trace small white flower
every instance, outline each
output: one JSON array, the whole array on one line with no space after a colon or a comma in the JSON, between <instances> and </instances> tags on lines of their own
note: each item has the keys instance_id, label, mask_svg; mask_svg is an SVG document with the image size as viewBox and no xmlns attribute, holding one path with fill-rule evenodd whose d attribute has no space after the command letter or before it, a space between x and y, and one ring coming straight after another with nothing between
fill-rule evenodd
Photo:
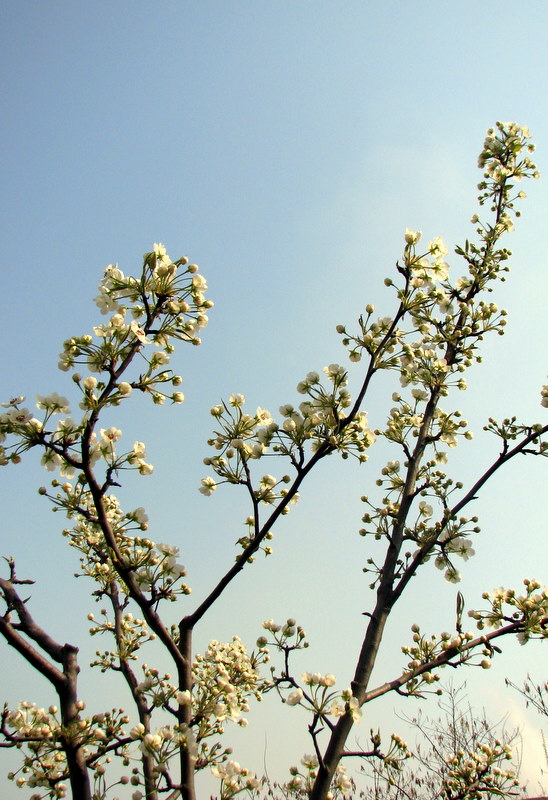
<instances>
[{"instance_id":1,"label":"small white flower","mask_svg":"<svg viewBox=\"0 0 548 800\"><path fill-rule=\"evenodd\" d=\"M447 581L451 583L456 583L460 582L461 578L460 572L454 568L450 566L446 571L444 576Z\"/></svg>"},{"instance_id":2,"label":"small white flower","mask_svg":"<svg viewBox=\"0 0 548 800\"><path fill-rule=\"evenodd\" d=\"M268 410L258 407L256 411L256 416L258 426L265 426L269 425L274 421L270 414Z\"/></svg>"},{"instance_id":3,"label":"small white flower","mask_svg":"<svg viewBox=\"0 0 548 800\"><path fill-rule=\"evenodd\" d=\"M412 229L406 228L405 237L405 242L410 245L414 245L418 243L421 237L422 233L421 231L413 231Z\"/></svg>"},{"instance_id":4,"label":"small white flower","mask_svg":"<svg viewBox=\"0 0 548 800\"><path fill-rule=\"evenodd\" d=\"M430 254L436 257L445 255L448 253L448 249L445 244L442 238L438 236L433 239L429 244L428 247Z\"/></svg>"},{"instance_id":5,"label":"small white flower","mask_svg":"<svg viewBox=\"0 0 548 800\"><path fill-rule=\"evenodd\" d=\"M105 442L113 443L117 441L121 438L122 434L121 430L115 428L115 427L111 427L107 429L101 429L100 434L102 438Z\"/></svg>"},{"instance_id":6,"label":"small white flower","mask_svg":"<svg viewBox=\"0 0 548 800\"><path fill-rule=\"evenodd\" d=\"M214 479L210 477L206 477L201 480L202 486L198 489L203 495L210 496L214 492L217 487L217 485Z\"/></svg>"},{"instance_id":7,"label":"small white flower","mask_svg":"<svg viewBox=\"0 0 548 800\"><path fill-rule=\"evenodd\" d=\"M94 376L88 376L83 380L82 384L85 390L91 392L96 388L98 381Z\"/></svg>"},{"instance_id":8,"label":"small white flower","mask_svg":"<svg viewBox=\"0 0 548 800\"><path fill-rule=\"evenodd\" d=\"M154 467L150 464L142 460L138 460L138 470L140 475L145 476L152 474Z\"/></svg>"},{"instance_id":9,"label":"small white flower","mask_svg":"<svg viewBox=\"0 0 548 800\"><path fill-rule=\"evenodd\" d=\"M191 706L192 700L191 694L189 690L184 690L186 691L181 691L177 693L176 698L179 705L184 706Z\"/></svg>"},{"instance_id":10,"label":"small white flower","mask_svg":"<svg viewBox=\"0 0 548 800\"><path fill-rule=\"evenodd\" d=\"M433 507L424 501L420 501L419 506L420 514L426 518L427 518L431 517L433 513Z\"/></svg>"},{"instance_id":11,"label":"small white flower","mask_svg":"<svg viewBox=\"0 0 548 800\"><path fill-rule=\"evenodd\" d=\"M69 402L67 398L60 396L57 392L53 392L47 396L38 395L37 398L36 407L47 411L51 413L70 413Z\"/></svg>"},{"instance_id":12,"label":"small white flower","mask_svg":"<svg viewBox=\"0 0 548 800\"><path fill-rule=\"evenodd\" d=\"M135 337L143 344L149 344L151 340L147 339L147 338L144 330L135 319L130 324L130 328Z\"/></svg>"},{"instance_id":13,"label":"small white flower","mask_svg":"<svg viewBox=\"0 0 548 800\"><path fill-rule=\"evenodd\" d=\"M291 693L287 698L286 703L291 706L294 706L299 704L303 697L303 693L302 689L298 688L298 689Z\"/></svg>"},{"instance_id":14,"label":"small white flower","mask_svg":"<svg viewBox=\"0 0 548 800\"><path fill-rule=\"evenodd\" d=\"M242 406L245 402L245 396L242 394L232 394L229 398L230 405L234 407L238 407Z\"/></svg>"}]
</instances>

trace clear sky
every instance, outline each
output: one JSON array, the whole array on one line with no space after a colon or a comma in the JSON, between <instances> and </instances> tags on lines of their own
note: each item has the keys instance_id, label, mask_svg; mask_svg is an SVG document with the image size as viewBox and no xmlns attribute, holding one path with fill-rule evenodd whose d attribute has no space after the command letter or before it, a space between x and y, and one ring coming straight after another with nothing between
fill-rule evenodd
<instances>
[{"instance_id":1,"label":"clear sky","mask_svg":"<svg viewBox=\"0 0 548 800\"><path fill-rule=\"evenodd\" d=\"M94 2L7 0L1 3L2 176L2 400L20 394L71 393L70 379L55 368L63 339L90 331L101 319L92 301L105 264L116 262L130 274L153 242L163 242L173 258L186 254L200 265L215 303L201 348L182 348L175 362L187 398L182 408L151 408L142 404L110 422L121 426L128 441L144 439L156 472L148 479L129 476L122 496L130 504L147 506L153 539L179 544L193 589L189 609L230 563L248 511L243 494L225 489L206 499L197 492L212 422L208 408L233 392L244 392L252 410L296 401L295 386L308 371L346 358L334 329L337 322L351 325L368 301L390 315L394 302L382 283L401 254L406 225L456 245L473 232L468 220L476 208L477 158L486 128L500 118L530 125L541 171L548 174L547 64L548 5L538 0L492 1L241 0ZM334 672L345 686L353 670L369 595L361 570L368 554L359 535L362 493L369 493L388 453L383 447L362 470L330 459L303 489L301 505L278 527L272 559L260 561L235 585L197 633L198 646L239 633L251 647L265 618L297 617L313 641L296 670ZM508 335L487 343L485 365L469 373L470 390L457 398L477 435L455 453L451 469L456 478L473 480L495 455L495 442L481 435L486 417L516 414L530 422L542 419L539 390L545 381L547 177L530 186L517 232L510 235L514 269L494 300L510 310ZM53 634L81 645L83 664L95 647L86 642L86 613L93 609L83 581L66 580L78 565L59 534L64 523L35 492L48 479L31 454L19 468L2 471L0 552L16 555L20 576L37 578L31 608ZM546 464L524 460L508 469L476 504L483 528L460 587L470 605L478 604L482 589L518 584L524 575L548 581ZM535 792L540 745L534 719L504 685L505 675L520 683L528 670L539 680L547 678L546 644L526 648L510 645L490 672L466 671L471 700L497 720L510 710L512 723L524 725L525 767ZM279 777L312 746L306 739L304 713L267 704L250 715L250 727L235 738L235 757L252 769ZM455 591L433 567L424 573L389 632L378 680L394 677L403 661L398 646L408 642L411 622L438 633L454 622ZM48 688L10 653L4 654L2 696L49 704ZM391 697L362 724L362 743L371 725L409 733L393 716L397 702ZM98 674L81 678L86 693L109 704L125 702ZM368 408L373 425L381 425L394 387L385 382L374 390ZM2 798L22 796L0 777ZM13 764L11 755L0 751L0 764Z\"/></svg>"}]
</instances>

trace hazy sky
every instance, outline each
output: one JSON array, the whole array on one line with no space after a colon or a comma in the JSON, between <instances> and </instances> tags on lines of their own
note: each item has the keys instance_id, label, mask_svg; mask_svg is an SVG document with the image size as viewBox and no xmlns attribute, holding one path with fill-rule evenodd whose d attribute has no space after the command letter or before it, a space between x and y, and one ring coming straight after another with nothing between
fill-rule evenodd
<instances>
[{"instance_id":1,"label":"hazy sky","mask_svg":"<svg viewBox=\"0 0 548 800\"><path fill-rule=\"evenodd\" d=\"M126 440L144 439L156 471L148 480L129 475L121 495L128 506L145 505L151 519L151 538L180 545L193 590L185 614L232 561L248 510L243 492L222 489L209 499L197 493L212 422L208 408L233 392L245 393L251 410L299 401L294 388L308 371L345 358L334 325L353 322L369 301L384 315L393 312L393 296L382 286L402 251L406 225L455 244L473 233L468 219L476 209L477 158L486 128L500 118L530 125L541 171L548 173L547 65L548 6L538 0L467 1L263 0L89 2L6 0L1 3L3 335L1 397L72 392L71 378L55 369L62 341L103 321L92 301L104 267L114 261L131 274L153 242L163 242L173 258L186 254L200 265L215 303L201 348L181 348L175 362L187 398L182 408L153 408L139 402L107 421L123 428ZM295 670L334 672L343 687L350 680L371 595L361 569L369 553L360 537L361 493L373 494L375 477L391 453L383 445L364 468L329 459L303 489L301 505L277 528L272 559L259 559L197 631L197 647L238 634L252 647L263 619L293 616L307 629L313 646L302 656ZM449 469L456 478L473 481L496 455L496 441L481 434L486 417L516 414L528 422L542 419L539 390L545 379L547 178L528 186L519 227L508 241L515 254L512 273L493 299L510 311L507 336L486 342L484 366L470 371L468 392L456 398L477 436L457 451ZM86 613L95 610L84 583L70 578L78 563L59 534L65 520L53 516L35 489L48 478L31 453L21 466L2 471L0 552L16 556L20 575L37 579L30 606L52 634L82 646L82 665L99 644L86 642ZM460 587L470 606L478 605L482 590L547 576L545 464L523 460L507 469L476 503L483 527ZM466 680L472 702L498 720L510 709L510 724L525 724L525 769L533 782L540 751L539 724L504 685L504 677L546 679L546 644L509 645L489 674L473 669L449 679ZM279 708L273 700L250 714L250 727L235 736L235 758L252 769L278 778L310 748L301 709ZM433 567L425 570L390 629L377 680L395 677L404 662L398 648L409 641L412 621L435 633L454 624L455 591ZM2 697L51 703L49 688L4 648ZM392 711L417 712L389 697L364 720L359 734L364 745L371 725L410 734ZM90 702L126 703L111 683L95 673L81 678ZM398 382L380 381L367 405L373 425L381 425ZM23 797L0 776L2 798ZM12 754L0 750L0 765L13 766ZM354 387L359 381L359 365L352 370Z\"/></svg>"}]
</instances>

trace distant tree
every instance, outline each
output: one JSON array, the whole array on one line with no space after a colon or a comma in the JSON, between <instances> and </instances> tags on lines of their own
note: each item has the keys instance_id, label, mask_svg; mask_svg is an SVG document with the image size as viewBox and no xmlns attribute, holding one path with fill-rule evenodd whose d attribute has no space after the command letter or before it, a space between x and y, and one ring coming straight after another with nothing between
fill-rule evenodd
<instances>
[{"instance_id":1,"label":"distant tree","mask_svg":"<svg viewBox=\"0 0 548 800\"><path fill-rule=\"evenodd\" d=\"M548 719L548 681L541 683L537 683L531 679L530 675L527 675L527 679L521 688L507 679L506 684L519 692L525 700L526 706L534 708L541 716ZM541 728L540 733L544 754L545 766L548 770L548 748L545 733ZM546 770L541 769L541 774L547 774ZM541 790L545 795L546 791L541 786Z\"/></svg>"},{"instance_id":2,"label":"distant tree","mask_svg":"<svg viewBox=\"0 0 548 800\"><path fill-rule=\"evenodd\" d=\"M518 778L519 768L519 730L506 730L505 720L492 724L484 713L474 709L465 701L465 685L459 689L449 686L445 692L446 698L437 702L443 715L432 718L421 713L409 720L418 740L413 755L403 766L398 762L394 766L381 762L372 762L373 788L365 795L378 800L458 800L462 798L491 798L505 796L518 796L522 793ZM512 756L518 754L517 763L512 763Z\"/></svg>"},{"instance_id":3,"label":"distant tree","mask_svg":"<svg viewBox=\"0 0 548 800\"><path fill-rule=\"evenodd\" d=\"M479 161L483 173L478 200L486 215L472 217L476 238L454 249L467 273L451 280L444 241L438 237L422 247L420 232L408 229L395 277L384 280L395 296L394 314L377 318L369 304L353 333L341 324L337 329L361 378L355 399L348 393L348 369L336 363L324 368L325 378L312 371L296 386L303 402L281 406L278 421L264 407L247 413L243 395L235 394L210 410L215 423L207 465L212 475L202 478L200 492L209 496L223 483L243 486L248 496L247 534L237 540L238 554L220 579L174 627L164 622L163 609L190 593L176 545L150 539L145 508L123 509L113 492L126 472L152 473L143 441L123 447L121 430L103 419L139 391L156 403L182 403L181 378L168 368L176 341L198 345L212 303L205 298L206 281L186 257L172 261L161 244L145 255L141 275L131 278L115 265L106 268L95 303L108 319L90 334L65 340L58 367L70 374L82 414L70 416L69 400L55 392L37 398L38 418L16 396L0 417L0 461L5 465L18 463L26 450L37 449L44 467L58 475L39 491L68 516L66 540L80 555L80 573L91 578L91 596L104 606L97 618L90 613L90 634L108 641L91 666L123 678L133 702L132 710L87 710L94 700L80 697L76 644L55 641L37 620L27 593L30 580L19 578L13 558L8 557L0 591L4 604L0 630L7 644L53 685L59 704L45 709L26 701L3 711L0 726L2 746L20 749L22 768L10 778L36 798L68 796L83 800L117 797L196 799L195 775L208 768L219 780L219 798L226 800L238 794L325 799L355 792L344 766L351 757L397 771L410 755L405 742L395 733L386 747L374 732L368 750L352 749L348 740L368 704L390 692L416 697L435 689L441 667L468 664L487 669L502 637L516 634L522 643L547 636L548 591L527 578L521 593L507 588L484 594L485 609L468 611L479 631L464 628L464 600L459 592L455 619L441 635L429 635L413 624L411 643L403 647L404 664L378 686L370 683L387 622L414 576L431 560L453 584L460 579L456 561L471 557L478 520L463 513L487 481L517 455L547 455L546 425L490 419L484 430L496 437L500 451L488 469L468 487L446 475L447 450L471 436L461 412L442 408L453 389L466 390L465 370L481 359L479 349L484 336L503 333L507 314L488 298L496 281L504 277L510 252L499 244L516 219L517 181L537 175L528 130L513 123L499 124L488 132ZM194 653L192 631L260 552L269 555L273 528L296 502L311 470L333 453L363 462L380 436L393 443L401 455L380 470L381 503L364 496L362 537L383 547L382 555L366 561L373 598L351 686L339 689L332 674L294 673L292 655L307 644L304 631L292 618L281 624L268 620L253 652L235 636L228 644L213 640L204 654ZM251 699L275 689L287 706L306 710L312 753L291 769L289 782L273 785L234 762L222 738L227 722L245 725ZM371 430L363 404L374 379L385 371L395 373L396 385L384 430ZM479 796L473 770L463 771L457 754L458 785L447 781L442 790L449 799ZM150 665L159 649L172 665L169 675ZM278 467L277 476L265 472L265 458ZM264 675L263 667L272 656L277 665ZM548 405L547 386L542 389L542 406Z\"/></svg>"}]
</instances>

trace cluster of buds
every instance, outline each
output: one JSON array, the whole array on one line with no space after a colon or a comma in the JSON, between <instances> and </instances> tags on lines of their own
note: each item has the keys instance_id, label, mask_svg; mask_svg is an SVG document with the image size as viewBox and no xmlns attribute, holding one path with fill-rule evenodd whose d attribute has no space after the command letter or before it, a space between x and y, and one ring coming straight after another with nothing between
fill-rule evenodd
<instances>
[{"instance_id":1,"label":"cluster of buds","mask_svg":"<svg viewBox=\"0 0 548 800\"><path fill-rule=\"evenodd\" d=\"M147 731L142 723L138 723L131 729L130 734L131 739L139 742L139 748L145 755L153 758L158 775L165 773L172 757L183 749L187 750L193 759L198 759L198 748L193 734L189 727L184 724L160 726L155 732Z\"/></svg>"},{"instance_id":2,"label":"cluster of buds","mask_svg":"<svg viewBox=\"0 0 548 800\"><path fill-rule=\"evenodd\" d=\"M351 396L346 388L348 381L346 370L338 364L331 364L323 369L332 385L329 389L321 385L319 373L311 372L297 385L297 391L310 397L296 408L289 403L280 407L281 424L276 423L267 409L258 408L254 415L244 412L245 397L241 394L232 394L228 401L213 407L210 412L220 425L208 442L218 453L204 459L204 463L212 468L220 480L209 476L202 479L199 491L206 496L211 495L220 483L244 484L251 488L257 500L272 506L283 502L289 491L283 485L292 482L288 474L279 479L271 475L263 475L255 486L250 479L249 462L267 455L276 454L289 457L294 468L298 469L303 464L305 443L309 443L313 453L324 445L329 452L338 451L344 459L353 454L361 461L367 460L366 450L375 442L375 436L369 427L366 412L360 411L348 418L345 411L351 404ZM292 503L297 499L292 494ZM284 513L289 509L285 504Z\"/></svg>"},{"instance_id":3,"label":"cluster of buds","mask_svg":"<svg viewBox=\"0 0 548 800\"><path fill-rule=\"evenodd\" d=\"M531 137L529 130L526 126L520 126L513 122L503 123L498 121L495 128L488 129L482 151L478 158L478 166L485 171L484 178L489 178L500 185L510 178L516 181L531 175L535 178L539 177L536 166L528 156L535 151L535 145L530 141Z\"/></svg>"},{"instance_id":4,"label":"cluster of buds","mask_svg":"<svg viewBox=\"0 0 548 800\"><path fill-rule=\"evenodd\" d=\"M69 401L54 392L46 396L38 396L36 406L45 413L40 421L23 405L24 397L17 397L4 404L8 411L0 415L0 445L11 435L16 440L7 447L0 447L0 464L17 463L22 452L38 445L44 449L42 463L48 470L59 469L61 476L71 478L86 460L91 466L102 457L111 470L132 466L142 474L150 474L152 467L146 463L144 451L117 457L113 446L122 434L115 428L104 428L98 438L92 430L87 438L83 436L90 417L94 418L104 406L117 406L136 389L149 394L158 405L167 399L180 404L185 396L178 388L183 379L167 368L173 348L172 339L201 344L197 333L208 323L206 311L214 304L203 296L208 286L195 264L189 264L186 256L173 263L162 245L155 244L152 252L145 254L140 278L127 276L116 266L111 265L106 268L96 301L103 314L112 314L108 324L94 327L94 336L88 334L66 339L58 366L65 372L81 364L92 374L85 377L75 372L72 377L81 392L80 408L85 412L82 420L76 423L69 417L58 423L56 431L49 430L48 421L53 414L70 414ZM137 354L144 360L146 367L135 380L123 379L123 375ZM153 345L153 353L147 354L148 345Z\"/></svg>"},{"instance_id":5,"label":"cluster of buds","mask_svg":"<svg viewBox=\"0 0 548 800\"><path fill-rule=\"evenodd\" d=\"M68 726L61 723L58 708L52 705L46 710L28 702L21 702L16 710L11 711L5 706L2 715L3 732L9 740L24 752L23 766L15 773L7 775L18 787L31 789L40 788L42 792L31 795L31 800L38 800L45 797L62 798L67 796L68 769L66 755L61 743L63 739L80 747L93 772L95 781L100 780L110 759L107 746L117 741L117 752L125 757L129 741L125 729L130 719L122 709L116 709L89 717L79 717ZM80 712L84 709L84 704L80 700L76 706ZM128 782L129 778L120 778L120 783Z\"/></svg>"},{"instance_id":6,"label":"cluster of buds","mask_svg":"<svg viewBox=\"0 0 548 800\"><path fill-rule=\"evenodd\" d=\"M479 800L487 795L508 796L514 793L519 784L515 770L511 768L505 768L504 762L512 760L512 751L510 746L503 743L499 740L495 740L491 745L479 742L474 750L459 750L451 756L446 759L447 771L443 778L443 785L444 795L449 800L456 800L465 796L471 800Z\"/></svg>"},{"instance_id":7,"label":"cluster of buds","mask_svg":"<svg viewBox=\"0 0 548 800\"><path fill-rule=\"evenodd\" d=\"M316 755L306 754L300 759L300 767L292 766L289 771L292 778L281 787L284 791L284 796L299 798L305 798L309 796L310 791L317 776L319 762ZM352 796L356 788L354 781L347 775L345 765L339 764L335 772L328 797L332 800L338 800L339 798Z\"/></svg>"},{"instance_id":8,"label":"cluster of buds","mask_svg":"<svg viewBox=\"0 0 548 800\"><path fill-rule=\"evenodd\" d=\"M64 530L63 534L69 539L70 545L80 551L81 574L90 576L107 591L110 583L117 580L120 568L132 571L142 591L149 593L153 604L166 599L173 602L178 596L190 594L191 588L183 581L187 570L178 562L179 548L168 544L155 542L146 537L130 535L133 529L141 531L148 529L148 518L142 507L125 513L121 509L117 498L113 495L106 495L103 499L103 510L115 539L118 552L117 557L106 547L102 528L90 492L85 490L80 482L73 485L66 483L60 486L60 491L52 500L57 506L65 509L68 516L75 520L74 528Z\"/></svg>"},{"instance_id":9,"label":"cluster of buds","mask_svg":"<svg viewBox=\"0 0 548 800\"><path fill-rule=\"evenodd\" d=\"M106 609L100 609L101 620L96 620L93 613L88 613L88 620L94 623L89 630L90 635L94 636L108 633L116 637L116 646L115 650L97 650L95 659L91 662L91 666L99 666L102 673L111 668L118 669L120 661L136 660L138 657L137 653L144 643L155 639L155 635L150 633L144 620L135 617L131 612L127 612L121 616L116 624L108 618L108 613Z\"/></svg>"},{"instance_id":10,"label":"cluster of buds","mask_svg":"<svg viewBox=\"0 0 548 800\"><path fill-rule=\"evenodd\" d=\"M243 767L236 761L230 760L225 762L216 764L211 769L213 776L220 779L220 791L219 800L229 800L245 790L249 796L255 796L255 791L261 788L261 781L252 773L247 768Z\"/></svg>"},{"instance_id":11,"label":"cluster of buds","mask_svg":"<svg viewBox=\"0 0 548 800\"><path fill-rule=\"evenodd\" d=\"M203 760L207 750L205 739L223 733L226 721L231 721L242 727L248 725L245 715L249 710L249 700L252 696L258 701L262 700L263 693L272 687L271 682L261 677L259 671L260 667L269 660L268 651L264 649L249 654L240 639L235 636L230 642L224 643L215 640L211 641L205 653L197 655L192 667L194 685L192 691L180 692L177 696L179 704L191 706L196 738L202 747L201 757Z\"/></svg>"},{"instance_id":12,"label":"cluster of buds","mask_svg":"<svg viewBox=\"0 0 548 800\"><path fill-rule=\"evenodd\" d=\"M419 435L425 436L427 443L433 447L436 454L440 451L440 444L453 449L457 444L459 435L469 440L473 438L473 434L467 429L467 421L463 419L460 411L446 413L437 405L429 418L427 428L425 424L425 409L419 405L429 398L431 386L428 391L417 389L412 390L413 402L406 400L397 392L393 396L397 404L390 410L387 422L387 426L383 433L386 439L408 448Z\"/></svg>"},{"instance_id":13,"label":"cluster of buds","mask_svg":"<svg viewBox=\"0 0 548 800\"><path fill-rule=\"evenodd\" d=\"M53 784L56 788L55 793L46 795L55 798L65 797L67 786L64 782L68 777L66 757L57 739L61 731L61 724L57 717L57 707L53 706L46 710L28 702L21 702L17 709L10 711L5 704L2 716L3 728L10 733L7 734L8 741L17 742L17 746L23 750L24 756L21 768L16 772L9 773L8 777L20 788L49 788ZM34 795L40 797L44 795Z\"/></svg>"},{"instance_id":14,"label":"cluster of buds","mask_svg":"<svg viewBox=\"0 0 548 800\"><path fill-rule=\"evenodd\" d=\"M534 454L544 455L548 455L548 442L543 434L543 426L539 423L532 425L525 425L517 422L517 418L515 416L504 419L499 423L493 418L489 418L488 424L484 426L484 430L495 435L501 439L506 447L521 436L525 435L538 434L531 443L537 446ZM542 391L548 398L548 390L544 386ZM541 402L541 405L548 406L548 403Z\"/></svg>"},{"instance_id":15,"label":"cluster of buds","mask_svg":"<svg viewBox=\"0 0 548 800\"><path fill-rule=\"evenodd\" d=\"M443 631L439 636L422 634L419 625L415 624L411 627L413 644L402 646L402 653L409 657L404 674L406 691L410 695L421 697L429 687L438 682L440 678L439 673L433 670L443 667L447 663L455 664L462 663L479 666L484 669L490 668L491 662L488 657L493 654L494 648L479 639L471 648L470 643L474 641L475 635L470 631L465 632L457 631L453 634ZM434 693L441 694L441 690L437 689Z\"/></svg>"},{"instance_id":16,"label":"cluster of buds","mask_svg":"<svg viewBox=\"0 0 548 800\"><path fill-rule=\"evenodd\" d=\"M29 409L22 405L25 401L25 396L17 396L0 405L8 410L0 414L0 465L5 466L11 463L16 464L20 462L22 453L45 441L44 421L37 419ZM66 398L61 398L55 395L60 400L45 411L45 422L53 413L60 413L61 409L69 411ZM58 449L62 448L63 439L67 440L67 445L72 444L72 437L63 436L67 422L51 435L52 441L61 442ZM62 467L70 468L66 461L59 459L57 463ZM37 406L44 408L42 402L45 398L38 398ZM8 435L14 438L6 444ZM46 467L52 469L47 462L43 462ZM55 410L55 406L60 406L59 410ZM53 400L53 394L49 397Z\"/></svg>"},{"instance_id":17,"label":"cluster of buds","mask_svg":"<svg viewBox=\"0 0 548 800\"><path fill-rule=\"evenodd\" d=\"M475 554L470 535L477 534L480 530L477 517L456 516L449 511L450 505L449 499L452 493L462 489L462 483L453 481L437 468L437 460L423 462L417 473L417 480L422 488L415 501L408 505L406 524L404 528L404 539L418 545L419 549L405 553L405 557L398 560L397 569L398 577L412 560L416 563L425 563L433 557L436 568L445 571L445 580L454 583L460 582L461 577L453 562L456 556L466 561ZM381 505L375 505L365 494L361 499L370 509L361 517L368 527L359 529L360 536L373 535L376 540L391 537L394 521L399 518L405 487L405 477L399 461L391 460L381 471L381 475L376 484L386 490ZM370 556L363 571L375 573L377 577L371 587L375 586L383 570L377 566L374 559ZM442 519L433 522L434 506L429 500L435 501ZM416 509L416 517L410 519L412 509Z\"/></svg>"},{"instance_id":18,"label":"cluster of buds","mask_svg":"<svg viewBox=\"0 0 548 800\"><path fill-rule=\"evenodd\" d=\"M536 580L524 579L525 594L518 594L515 590L501 588L482 594L483 599L488 601L491 609L483 611L474 610L469 612L469 616L476 620L478 629L483 630L487 628L499 629L506 623L519 623L518 639L522 645L532 638L548 638L548 587L544 587Z\"/></svg>"},{"instance_id":19,"label":"cluster of buds","mask_svg":"<svg viewBox=\"0 0 548 800\"><path fill-rule=\"evenodd\" d=\"M336 684L336 677L330 673L326 674L307 672L302 673L300 683L288 672L290 654L294 651L308 647L305 631L291 618L284 624L276 624L273 619L263 622L263 628L270 633L273 641L264 636L258 639L257 644L263 650L269 643L284 654L284 666L280 674L276 674L275 667L271 668L273 683L284 703L290 706L299 706L310 712L319 720L324 719L328 716L339 717L349 714L355 723L359 723L362 715L358 699L353 696L351 689L331 691ZM285 695L281 689L289 689L289 694Z\"/></svg>"},{"instance_id":20,"label":"cluster of buds","mask_svg":"<svg viewBox=\"0 0 548 800\"><path fill-rule=\"evenodd\" d=\"M179 339L200 345L197 334L208 322L206 313L213 305L212 301L205 299L206 281L198 272L198 267L185 257L172 261L161 244L155 244L152 252L145 253L140 279L125 275L116 265L109 265L105 270L95 302L103 314L112 314L108 324L95 327L94 334L103 341L96 345L90 336L74 337L66 341L60 357L59 367L66 371L78 363L85 364L92 373L111 372L114 364L128 356L136 344L145 345L152 343L163 350L165 356L169 356L173 348L169 339ZM152 373L170 360L158 356L158 350L148 361L149 365L148 376L139 382L138 388L150 390L148 379Z\"/></svg>"}]
</instances>

